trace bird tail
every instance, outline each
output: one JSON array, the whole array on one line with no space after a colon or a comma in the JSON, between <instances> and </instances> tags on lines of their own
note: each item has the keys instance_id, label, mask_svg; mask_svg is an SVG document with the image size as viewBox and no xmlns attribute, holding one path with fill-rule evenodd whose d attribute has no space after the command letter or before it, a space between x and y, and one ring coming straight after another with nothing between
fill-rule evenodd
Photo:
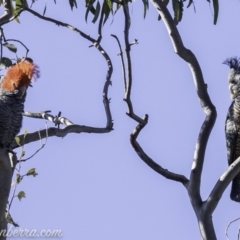
<instances>
[{"instance_id":1,"label":"bird tail","mask_svg":"<svg viewBox=\"0 0 240 240\"><path fill-rule=\"evenodd\" d=\"M232 187L230 195L230 197L233 201L240 202L240 173L238 173L238 175L233 179L232 183Z\"/></svg>"}]
</instances>

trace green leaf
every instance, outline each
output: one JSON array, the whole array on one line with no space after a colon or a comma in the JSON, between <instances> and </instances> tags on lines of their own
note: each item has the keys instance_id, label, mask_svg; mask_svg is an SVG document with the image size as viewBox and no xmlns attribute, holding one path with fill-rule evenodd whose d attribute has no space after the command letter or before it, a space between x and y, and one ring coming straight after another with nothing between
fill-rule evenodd
<instances>
[{"instance_id":1,"label":"green leaf","mask_svg":"<svg viewBox=\"0 0 240 240\"><path fill-rule=\"evenodd\" d=\"M189 8L193 2L193 0L189 0L189 2L187 6L187 8Z\"/></svg>"},{"instance_id":2,"label":"green leaf","mask_svg":"<svg viewBox=\"0 0 240 240\"><path fill-rule=\"evenodd\" d=\"M122 5L121 4L117 4L117 6L114 12L114 16L116 14L119 9L120 9Z\"/></svg>"},{"instance_id":3,"label":"green leaf","mask_svg":"<svg viewBox=\"0 0 240 240\"><path fill-rule=\"evenodd\" d=\"M23 8L25 7L29 7L28 6L27 0L16 0L16 7L15 11L18 12Z\"/></svg>"},{"instance_id":4,"label":"green leaf","mask_svg":"<svg viewBox=\"0 0 240 240\"><path fill-rule=\"evenodd\" d=\"M33 175L31 176L35 177L39 174L35 171L35 168L33 168L29 170L26 175L29 176Z\"/></svg>"},{"instance_id":5,"label":"green leaf","mask_svg":"<svg viewBox=\"0 0 240 240\"><path fill-rule=\"evenodd\" d=\"M94 16L96 11L96 10L93 5L95 1L96 0L86 0L86 5L87 9L85 15L85 20L87 23L87 20L89 12L91 12Z\"/></svg>"},{"instance_id":6,"label":"green leaf","mask_svg":"<svg viewBox=\"0 0 240 240\"><path fill-rule=\"evenodd\" d=\"M214 25L216 25L218 17L219 9L219 4L218 0L213 0L214 15Z\"/></svg>"},{"instance_id":7,"label":"green leaf","mask_svg":"<svg viewBox=\"0 0 240 240\"><path fill-rule=\"evenodd\" d=\"M20 191L17 196L20 201L21 201L22 198L26 198L26 195L24 191Z\"/></svg>"},{"instance_id":8,"label":"green leaf","mask_svg":"<svg viewBox=\"0 0 240 240\"><path fill-rule=\"evenodd\" d=\"M19 137L15 137L15 140L18 145L21 146L20 143L20 138Z\"/></svg>"},{"instance_id":9,"label":"green leaf","mask_svg":"<svg viewBox=\"0 0 240 240\"><path fill-rule=\"evenodd\" d=\"M174 20L176 25L181 21L183 13L183 4L182 0L172 0L173 7L174 13Z\"/></svg>"},{"instance_id":10,"label":"green leaf","mask_svg":"<svg viewBox=\"0 0 240 240\"><path fill-rule=\"evenodd\" d=\"M47 7L47 4L45 4L44 10L43 13L43 17L45 15Z\"/></svg>"},{"instance_id":11,"label":"green leaf","mask_svg":"<svg viewBox=\"0 0 240 240\"><path fill-rule=\"evenodd\" d=\"M110 13L113 9L113 2L110 0L105 0L104 3L103 7L104 15L104 19L103 24L105 24L108 18Z\"/></svg>"},{"instance_id":12,"label":"green leaf","mask_svg":"<svg viewBox=\"0 0 240 240\"><path fill-rule=\"evenodd\" d=\"M17 15L16 9L15 8L12 3L12 2L11 0L11 5L12 11L14 16ZM17 23L20 23L20 21L18 17L16 17L15 20Z\"/></svg>"},{"instance_id":13,"label":"green leaf","mask_svg":"<svg viewBox=\"0 0 240 240\"><path fill-rule=\"evenodd\" d=\"M25 138L28 133L28 131L26 129L24 132L24 140Z\"/></svg>"},{"instance_id":14,"label":"green leaf","mask_svg":"<svg viewBox=\"0 0 240 240\"><path fill-rule=\"evenodd\" d=\"M16 223L14 221L12 217L8 211L5 216L6 222L12 224L13 224L14 227L18 227L20 226Z\"/></svg>"},{"instance_id":15,"label":"green leaf","mask_svg":"<svg viewBox=\"0 0 240 240\"><path fill-rule=\"evenodd\" d=\"M16 181L18 184L22 181L23 177L19 174L17 174L16 179Z\"/></svg>"},{"instance_id":16,"label":"green leaf","mask_svg":"<svg viewBox=\"0 0 240 240\"><path fill-rule=\"evenodd\" d=\"M16 0L15 9L14 9L13 5L12 7L14 15L15 17L19 12L20 11L25 7L29 7L28 6L27 0ZM20 21L18 17L14 19L19 23L20 23Z\"/></svg>"},{"instance_id":17,"label":"green leaf","mask_svg":"<svg viewBox=\"0 0 240 240\"><path fill-rule=\"evenodd\" d=\"M11 51L15 53L17 52L17 48L14 44L4 43L3 46L7 48Z\"/></svg>"},{"instance_id":18,"label":"green leaf","mask_svg":"<svg viewBox=\"0 0 240 240\"><path fill-rule=\"evenodd\" d=\"M97 20L100 12L101 6L99 2L99 0L97 3L95 15L92 21L94 24Z\"/></svg>"},{"instance_id":19,"label":"green leaf","mask_svg":"<svg viewBox=\"0 0 240 240\"><path fill-rule=\"evenodd\" d=\"M12 62L11 59L4 57L3 56L0 62L0 67L1 69L5 69L11 66L12 66Z\"/></svg>"},{"instance_id":20,"label":"green leaf","mask_svg":"<svg viewBox=\"0 0 240 240\"><path fill-rule=\"evenodd\" d=\"M69 3L70 5L72 11L74 6L77 8L77 4L76 0L69 0Z\"/></svg>"},{"instance_id":21,"label":"green leaf","mask_svg":"<svg viewBox=\"0 0 240 240\"><path fill-rule=\"evenodd\" d=\"M144 7L144 19L146 17L146 13L149 8L149 4L148 0L142 0Z\"/></svg>"},{"instance_id":22,"label":"green leaf","mask_svg":"<svg viewBox=\"0 0 240 240\"><path fill-rule=\"evenodd\" d=\"M20 158L23 158L21 157L25 156L26 152L24 151L22 151L21 154Z\"/></svg>"}]
</instances>

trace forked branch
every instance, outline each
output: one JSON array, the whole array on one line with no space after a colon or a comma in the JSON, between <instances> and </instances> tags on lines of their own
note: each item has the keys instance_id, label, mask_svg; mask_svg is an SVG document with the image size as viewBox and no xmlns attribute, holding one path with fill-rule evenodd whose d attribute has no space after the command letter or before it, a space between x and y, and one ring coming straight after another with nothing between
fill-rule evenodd
<instances>
[{"instance_id":1,"label":"forked branch","mask_svg":"<svg viewBox=\"0 0 240 240\"><path fill-rule=\"evenodd\" d=\"M129 111L127 114L130 118L134 119L138 124L134 130L130 137L130 141L134 149L141 159L150 167L155 171L166 178L170 179L174 181L181 182L186 188L188 183L188 179L184 176L179 174L174 173L165 169L148 156L141 147L139 143L137 142L137 138L143 128L147 125L148 121L148 115L146 115L142 118L135 114L131 100L131 90L133 78L132 77L131 51L131 46L137 43L136 39L133 44L129 44L129 39L130 19L128 5L126 1L123 1L123 8L125 19L124 37L125 41L126 57L126 65L127 71L126 71L120 42L116 35L111 35L117 40L120 51L121 60L124 76L125 96L124 100L125 100L128 106ZM127 72L127 77L125 74Z\"/></svg>"},{"instance_id":2,"label":"forked branch","mask_svg":"<svg viewBox=\"0 0 240 240\"><path fill-rule=\"evenodd\" d=\"M107 64L108 68L106 78L103 89L103 102L105 110L107 120L106 127L102 128L93 127L75 124L66 118L60 116L53 116L49 114L49 111L38 113L24 112L23 115L29 117L46 119L53 122L59 127L60 123L66 125L66 127L62 129L56 128L48 128L48 136L50 137L52 136L63 137L70 133L83 133L81 132L88 133L107 133L113 130L113 122L111 114L110 106L110 102L108 96L108 90L110 85L112 84L111 79L113 68L111 60L107 53L100 44L98 39L96 40L78 29L69 24L62 22L58 20L46 17L40 14L29 8L24 8L18 13L21 14L24 10L43 20L57 24L59 26L65 27L77 33L82 37L91 42L95 48L99 51L104 58ZM39 131L35 132L27 135L24 140L24 135L18 136L20 140L21 144L26 144L35 141L39 140ZM46 138L46 133L43 129L40 133L42 138ZM14 147L15 148L19 147L15 142ZM12 17L11 21L14 19Z\"/></svg>"},{"instance_id":3,"label":"forked branch","mask_svg":"<svg viewBox=\"0 0 240 240\"><path fill-rule=\"evenodd\" d=\"M4 9L4 13L0 18L0 26L5 23L8 22L11 17L12 17L13 13L12 7L11 4L11 0L3 0L2 2Z\"/></svg>"}]
</instances>

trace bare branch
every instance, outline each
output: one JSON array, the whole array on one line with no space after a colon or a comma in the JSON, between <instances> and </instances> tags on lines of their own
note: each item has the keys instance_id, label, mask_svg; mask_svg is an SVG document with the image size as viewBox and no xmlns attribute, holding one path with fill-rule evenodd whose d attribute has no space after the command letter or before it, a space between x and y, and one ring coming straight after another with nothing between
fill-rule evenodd
<instances>
[{"instance_id":1,"label":"bare branch","mask_svg":"<svg viewBox=\"0 0 240 240\"><path fill-rule=\"evenodd\" d=\"M137 39L132 43L130 45L128 37L129 37L130 19L128 5L125 0L123 2L123 7L125 19L125 27L124 31L126 51L127 67L128 73L127 78L127 82L126 80L125 67L120 43L118 39L115 35L111 35L117 40L121 53L120 53L123 70L124 75L125 91L125 100L128 106L129 110L128 116L130 117L139 123L130 136L130 141L134 149L141 159L150 167L155 171L166 178L170 179L174 181L181 182L186 188L189 180L185 176L171 172L163 168L148 156L141 147L137 141L137 138L141 131L146 125L148 122L148 115L145 115L143 119L134 114L133 107L131 101L132 74L131 57L130 50L131 52L131 46L138 43Z\"/></svg>"},{"instance_id":2,"label":"bare branch","mask_svg":"<svg viewBox=\"0 0 240 240\"><path fill-rule=\"evenodd\" d=\"M125 92L127 88L126 72L125 69L125 65L123 55L123 53L120 42L117 36L112 34L110 35L115 38L118 44L120 51L119 55L120 55L121 62L123 71L124 84Z\"/></svg>"},{"instance_id":3,"label":"bare branch","mask_svg":"<svg viewBox=\"0 0 240 240\"><path fill-rule=\"evenodd\" d=\"M129 34L130 22L130 18L128 4L126 0L123 0L123 8L125 20L124 35L126 51L127 71L127 79L128 79L127 83L127 87L125 91L125 96L124 100L127 104L129 113L128 111L127 115L139 123L144 124L142 125L146 124L146 122L134 113L134 112L131 100L131 96L132 80L132 67L130 51L131 51L131 44L129 44Z\"/></svg>"},{"instance_id":4,"label":"bare branch","mask_svg":"<svg viewBox=\"0 0 240 240\"><path fill-rule=\"evenodd\" d=\"M204 160L205 152L208 140L216 119L217 113L214 105L213 105L207 92L207 88L203 78L202 72L198 62L194 54L188 49L184 47L181 37L173 20L168 10L165 6L161 0L151 0L154 6L162 18L173 44L174 50L181 58L187 62L190 68L192 73L195 86L201 106L206 116L205 120L201 128L195 150L194 157L190 179L189 188L191 194L198 196L198 200L200 200L200 186L201 176Z\"/></svg>"},{"instance_id":5,"label":"bare branch","mask_svg":"<svg viewBox=\"0 0 240 240\"><path fill-rule=\"evenodd\" d=\"M106 52L99 43L98 41L92 38L88 35L76 28L66 23L50 18L43 16L29 8L25 8L24 10L27 11L43 20L51 22L57 24L58 26L62 26L74 31L81 35L84 38L88 40L93 43L93 44L99 51L105 59L107 63L108 67L108 69L106 79L103 90L103 103L104 105L107 118L106 131L108 133L110 128L112 130L113 123L109 104L108 92L108 88L111 84L111 78L113 70L113 68L112 63L110 58ZM93 128L91 129L95 129L97 128ZM90 128L89 126L88 129Z\"/></svg>"},{"instance_id":6,"label":"bare branch","mask_svg":"<svg viewBox=\"0 0 240 240\"><path fill-rule=\"evenodd\" d=\"M137 138L140 132L144 127L146 124L145 125L141 124L138 124L134 131L131 135L130 137L130 141L134 149L141 159L150 167L155 171L166 178L174 181L181 182L186 188L189 181L184 175L177 174L169 171L168 170L163 168L148 156L141 147L137 141ZM148 115L145 115L144 119L143 119L147 124L148 119Z\"/></svg>"},{"instance_id":7,"label":"bare branch","mask_svg":"<svg viewBox=\"0 0 240 240\"><path fill-rule=\"evenodd\" d=\"M49 137L53 136L62 137L66 136L69 133L79 133L83 132L90 133L107 133L113 130L113 122L110 109L110 101L108 97L108 89L111 84L111 78L113 70L112 62L110 58L106 52L99 43L99 42L92 38L88 35L76 28L66 23L50 18L43 16L29 8L25 8L18 12L19 16L23 11L27 11L41 19L57 24L58 26L62 26L67 28L76 32L84 38L90 41L95 46L105 59L107 63L108 67L105 83L103 89L103 102L107 119L106 128L98 128L80 125L73 124L71 121L66 118L58 116L54 117L47 112L38 113L24 112L23 115L29 117L46 119L55 123L55 125L63 124L67 126L63 129L51 128L48 129L48 133ZM39 133L38 131L27 135L24 140L24 135L18 136L20 140L21 145L30 143L31 142L39 140ZM40 131L42 138L46 138L48 136L44 130ZM13 143L13 149L19 147L17 143ZM9 20L10 22L13 18Z\"/></svg>"},{"instance_id":8,"label":"bare branch","mask_svg":"<svg viewBox=\"0 0 240 240\"><path fill-rule=\"evenodd\" d=\"M10 157L8 151L5 149L0 149L0 227L1 231L0 236L0 240L5 240L7 236L3 236L4 231L7 231L7 223L5 217L5 213L7 205L9 195L10 191L12 175L12 168L10 162Z\"/></svg>"},{"instance_id":9,"label":"bare branch","mask_svg":"<svg viewBox=\"0 0 240 240\"><path fill-rule=\"evenodd\" d=\"M104 10L105 9L104 5L106 4L105 0L104 0L102 9L101 10L100 18L98 26L98 37L97 42L100 43L102 39L102 30L103 24Z\"/></svg>"},{"instance_id":10,"label":"bare branch","mask_svg":"<svg viewBox=\"0 0 240 240\"><path fill-rule=\"evenodd\" d=\"M97 128L81 125L69 125L63 129L55 128L54 127L48 128L48 134L47 136L46 130L37 131L32 133L28 133L24 140L24 135L19 135L18 137L20 140L20 144L21 146L25 144L25 145L32 142L40 140L39 135L40 132L41 138L51 137L56 136L54 137L59 137L63 138L64 137L70 133L95 133L100 134L107 133L113 130L112 127L112 125L108 127L104 128ZM18 144L14 142L12 145L13 150L14 149L19 147L19 145Z\"/></svg>"},{"instance_id":11,"label":"bare branch","mask_svg":"<svg viewBox=\"0 0 240 240\"><path fill-rule=\"evenodd\" d=\"M239 220L240 220L240 218L238 218L234 220L229 223L225 231L225 234L227 238L227 240L230 240L228 234L228 230L231 224Z\"/></svg>"},{"instance_id":12,"label":"bare branch","mask_svg":"<svg viewBox=\"0 0 240 240\"><path fill-rule=\"evenodd\" d=\"M38 113L28 112L30 111L25 111L21 114L24 116L34 118L45 119L52 122L56 125L62 124L67 126L69 125L73 125L74 123L67 119L68 118L58 116L54 116L48 113L52 111L46 111Z\"/></svg>"},{"instance_id":13,"label":"bare branch","mask_svg":"<svg viewBox=\"0 0 240 240\"><path fill-rule=\"evenodd\" d=\"M29 157L25 159L22 159L19 161L24 162L25 162L29 160L35 156L38 152L44 148L47 142L48 136L48 129L46 125L46 136L45 141L43 144L41 140L42 140L40 132L39 133L39 138L41 142L41 144L40 148L35 151L35 153L34 153Z\"/></svg>"},{"instance_id":14,"label":"bare branch","mask_svg":"<svg viewBox=\"0 0 240 240\"><path fill-rule=\"evenodd\" d=\"M10 17L11 18L13 14L11 3L11 0L3 0L4 12L4 13L0 18L0 26L9 21Z\"/></svg>"},{"instance_id":15,"label":"bare branch","mask_svg":"<svg viewBox=\"0 0 240 240\"><path fill-rule=\"evenodd\" d=\"M4 40L5 42L12 41L20 43L26 50L26 57L27 57L29 50L26 45L21 42L20 40L12 39L5 39L4 37Z\"/></svg>"},{"instance_id":16,"label":"bare branch","mask_svg":"<svg viewBox=\"0 0 240 240\"><path fill-rule=\"evenodd\" d=\"M217 206L220 199L221 199L222 195L229 184L233 179L240 171L240 157L234 161L223 174L217 182L213 189L208 198L204 204L203 209L206 213L206 214L211 215L214 211Z\"/></svg>"},{"instance_id":17,"label":"bare branch","mask_svg":"<svg viewBox=\"0 0 240 240\"><path fill-rule=\"evenodd\" d=\"M34 15L39 18L44 20L47 21L54 23L59 26L65 27L73 31L78 33L79 34L84 38L88 40L93 43L97 42L96 41L96 40L92 38L88 35L76 28L69 24L61 22L62 21L57 20L47 17L44 16L33 10L29 8L23 8L23 11L26 11Z\"/></svg>"}]
</instances>

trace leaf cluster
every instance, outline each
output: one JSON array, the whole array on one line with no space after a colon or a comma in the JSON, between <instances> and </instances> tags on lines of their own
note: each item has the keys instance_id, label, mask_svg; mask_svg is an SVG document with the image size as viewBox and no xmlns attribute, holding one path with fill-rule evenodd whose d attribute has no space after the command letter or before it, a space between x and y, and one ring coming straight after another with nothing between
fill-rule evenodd
<instances>
[{"instance_id":1,"label":"leaf cluster","mask_svg":"<svg viewBox=\"0 0 240 240\"><path fill-rule=\"evenodd\" d=\"M104 1L96 0L85 0L85 5L86 9L85 16L85 21L87 21L90 13L93 15L92 22L96 23L100 15L102 15L104 19L103 20L103 24L105 24L109 17L110 13L113 15L116 14L123 4L127 4L132 3L132 0L102 0ZM174 20L176 25L182 20L184 9L184 5L187 0L172 0L172 7L174 14ZM37 0L12 0L12 2L15 2L15 8L13 3L12 5L13 11L16 16L23 8L28 8L30 3L32 6ZM217 22L219 10L219 4L218 0L206 0L207 2L212 3L214 14L214 24L218 23ZM145 19L149 6L149 0L142 0L143 6L143 16ZM77 0L68 0L71 10L78 7ZM195 11L194 0L188 0L186 8L193 6ZM43 15L45 15L47 8L47 1L43 10ZM169 4L170 0L162 0L166 6ZM2 4L4 0L0 0L0 4ZM57 4L57 0L54 0L54 3ZM16 21L20 22L18 18L16 18ZM161 20L160 16L158 19Z\"/></svg>"}]
</instances>

